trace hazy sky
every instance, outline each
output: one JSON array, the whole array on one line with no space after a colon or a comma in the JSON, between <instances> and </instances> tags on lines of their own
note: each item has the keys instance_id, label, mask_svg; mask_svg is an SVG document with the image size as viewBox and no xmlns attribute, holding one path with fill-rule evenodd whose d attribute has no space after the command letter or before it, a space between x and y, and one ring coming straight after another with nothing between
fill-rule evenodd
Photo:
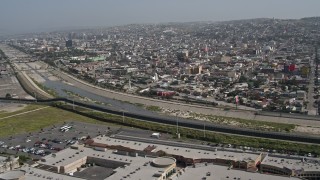
<instances>
[{"instance_id":1,"label":"hazy sky","mask_svg":"<svg viewBox=\"0 0 320 180\"><path fill-rule=\"evenodd\" d=\"M290 18L297 18L313 16L320 16L320 0L223 0L1 0L0 5L0 31L15 32L39 30L43 30L51 28L78 27L83 26L108 26L135 23L181 22L190 21L205 21L209 20L216 21L253 18L261 17Z\"/></svg>"}]
</instances>

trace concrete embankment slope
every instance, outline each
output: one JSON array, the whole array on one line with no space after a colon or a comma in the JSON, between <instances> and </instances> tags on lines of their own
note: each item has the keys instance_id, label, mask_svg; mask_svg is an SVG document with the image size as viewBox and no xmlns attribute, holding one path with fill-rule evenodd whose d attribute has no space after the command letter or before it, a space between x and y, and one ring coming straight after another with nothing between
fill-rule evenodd
<instances>
[{"instance_id":1,"label":"concrete embankment slope","mask_svg":"<svg viewBox=\"0 0 320 180\"><path fill-rule=\"evenodd\" d=\"M19 81L21 85L25 90L27 93L33 96L36 96L36 99L50 99L54 97L44 91L35 84L25 72L17 72L17 78Z\"/></svg>"},{"instance_id":2,"label":"concrete embankment slope","mask_svg":"<svg viewBox=\"0 0 320 180\"><path fill-rule=\"evenodd\" d=\"M55 70L51 72L56 76L74 85L74 86L95 94L104 97L111 98L122 101L127 101L131 103L139 103L148 106L152 105L157 106L164 108L173 109L184 111L189 111L196 112L200 114L204 114L211 115L227 117L237 118L253 120L269 122L283 123L300 125L311 126L320 126L319 116L313 116L290 114L281 113L283 114L276 113L256 111L232 110L227 111L223 109L216 108L190 104L181 103L161 100L138 96L110 90L95 86L68 74L64 73L60 71Z\"/></svg>"}]
</instances>

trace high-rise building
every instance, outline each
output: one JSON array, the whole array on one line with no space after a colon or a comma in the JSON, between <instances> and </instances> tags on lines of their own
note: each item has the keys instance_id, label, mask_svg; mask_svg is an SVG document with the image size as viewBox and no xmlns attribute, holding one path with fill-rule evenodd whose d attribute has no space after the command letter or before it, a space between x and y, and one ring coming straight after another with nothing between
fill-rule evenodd
<instances>
[{"instance_id":1,"label":"high-rise building","mask_svg":"<svg viewBox=\"0 0 320 180\"><path fill-rule=\"evenodd\" d=\"M66 41L66 46L67 48L71 48L73 44L72 45L72 40L70 39Z\"/></svg>"}]
</instances>

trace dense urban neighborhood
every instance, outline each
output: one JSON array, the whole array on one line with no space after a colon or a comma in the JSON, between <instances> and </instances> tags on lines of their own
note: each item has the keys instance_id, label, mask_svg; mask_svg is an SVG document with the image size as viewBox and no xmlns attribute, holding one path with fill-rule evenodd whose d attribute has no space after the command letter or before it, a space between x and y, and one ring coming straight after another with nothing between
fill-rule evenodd
<instances>
[{"instance_id":1,"label":"dense urban neighborhood","mask_svg":"<svg viewBox=\"0 0 320 180\"><path fill-rule=\"evenodd\" d=\"M73 74L82 79L101 87L123 92L161 99L171 99L184 102L194 102L208 105L234 107L238 105L244 109L260 109L271 111L316 115L318 111L319 83L318 71L319 65L318 51L319 27L319 18L305 18L296 20L258 19L210 23L212 22L207 22L131 25L101 29L87 30L80 30L69 32L57 32L34 34L28 38L12 39L6 40L5 43L30 54L30 60L39 59ZM2 68L2 74L6 70Z\"/></svg>"},{"instance_id":2,"label":"dense urban neighborhood","mask_svg":"<svg viewBox=\"0 0 320 180\"><path fill-rule=\"evenodd\" d=\"M22 179L77 180L83 179L96 180L108 179L157 180L218 180L267 180L271 179L280 180L293 179L320 180L320 79L319 75L320 59L320 16L297 19L264 18L213 22L209 21L176 23L135 24L107 27L89 28L0 36L0 180Z\"/></svg>"}]
</instances>

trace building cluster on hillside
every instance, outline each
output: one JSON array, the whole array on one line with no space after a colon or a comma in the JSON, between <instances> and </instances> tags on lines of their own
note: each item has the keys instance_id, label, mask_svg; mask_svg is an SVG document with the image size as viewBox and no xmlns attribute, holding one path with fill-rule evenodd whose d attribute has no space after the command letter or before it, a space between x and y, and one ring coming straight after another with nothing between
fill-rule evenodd
<instances>
[{"instance_id":1,"label":"building cluster on hillside","mask_svg":"<svg viewBox=\"0 0 320 180\"><path fill-rule=\"evenodd\" d=\"M311 18L295 20L260 19L214 23L188 23L145 25L131 25L94 30L80 30L72 32L60 32L37 34L32 38L6 41L15 46L23 47L34 54L46 60L52 60L56 65L106 88L116 89L146 96L158 96L180 100L188 100L192 99L202 102L211 102L223 104L233 103L254 108L276 111L306 113L317 108L319 93L317 70L319 65L316 61L316 53L313 41L319 40L319 20ZM238 102L234 101L237 95ZM317 76L312 76L315 72Z\"/></svg>"}]
</instances>

